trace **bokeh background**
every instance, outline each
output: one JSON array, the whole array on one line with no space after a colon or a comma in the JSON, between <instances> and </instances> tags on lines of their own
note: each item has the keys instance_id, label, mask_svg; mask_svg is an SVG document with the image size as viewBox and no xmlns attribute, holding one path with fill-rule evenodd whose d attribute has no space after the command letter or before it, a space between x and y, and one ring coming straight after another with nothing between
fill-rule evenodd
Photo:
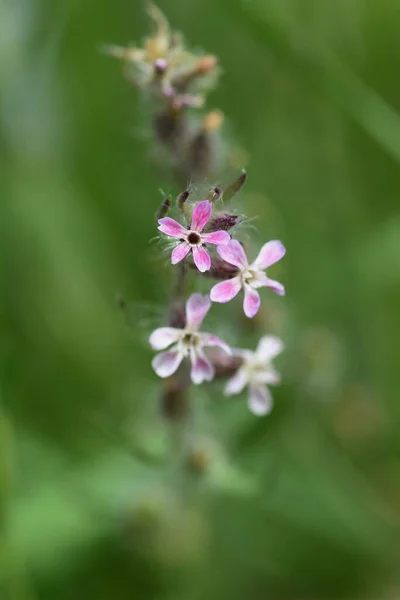
<instances>
[{"instance_id":1,"label":"bokeh background","mask_svg":"<svg viewBox=\"0 0 400 600\"><path fill-rule=\"evenodd\" d=\"M143 99L122 76L120 63L98 51L102 44L140 41L150 30L144 4L136 0L55 2L48 0L3 0L0 5L1 161L1 229L0 600L75 599L280 599L364 598L388 600L399 599L400 435L399 370L400 308L400 35L400 10L397 0L160 0L159 5L176 29L183 31L190 45L218 55L225 73L208 103L226 112L226 137L243 148L249 179L236 207L255 219L254 240L282 239L289 250L275 276L286 284L287 298L264 297L262 320L251 329L240 317L239 305L215 308L207 323L233 343L254 346L260 334L270 330L284 337L287 349L279 364L284 383L274 391L275 410L263 420L248 413L245 396L226 400L219 383L192 392L193 411L184 438L196 451L194 464L188 466L176 450L176 431L163 421L159 409L159 383L151 370L147 335L162 322L171 279L168 260L155 241L154 214L162 198L159 189L174 195L181 190L151 162L152 138Z\"/></svg>"}]
</instances>

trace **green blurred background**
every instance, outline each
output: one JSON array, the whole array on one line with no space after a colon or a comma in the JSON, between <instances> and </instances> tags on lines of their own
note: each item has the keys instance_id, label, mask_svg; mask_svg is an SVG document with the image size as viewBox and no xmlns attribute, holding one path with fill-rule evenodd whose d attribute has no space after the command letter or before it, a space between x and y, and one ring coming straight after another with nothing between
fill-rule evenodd
<instances>
[{"instance_id":1,"label":"green blurred background","mask_svg":"<svg viewBox=\"0 0 400 600\"><path fill-rule=\"evenodd\" d=\"M264 297L264 328L248 329L236 306L215 308L206 322L233 343L254 346L261 332L272 331L282 335L288 349L279 364L284 383L274 391L276 406L271 416L259 420L248 412L245 397L225 399L219 383L192 392L193 413L183 438L208 464L204 474L190 472L175 451L175 434L159 415L159 383L151 370L147 335L162 322L171 273L166 255L159 257L154 218L163 191L176 195L179 191L151 162L151 132L141 97L122 77L120 63L98 52L103 43L123 44L144 38L150 27L144 4L136 0L55 2L48 0L1 0L0 9L1 161L1 233L0 596L1 600L69 599L279 599L364 598L390 600L399 599L400 438L399 368L400 308L400 35L400 10L398 0L159 0L159 6L191 45L218 55L225 73L208 103L225 111L230 138L247 150L249 180L237 206L250 217L258 215L256 240L282 239L289 251L276 276L287 285L287 298ZM129 302L126 319L115 302L120 295ZM238 321L237 331L232 333L227 314Z\"/></svg>"}]
</instances>

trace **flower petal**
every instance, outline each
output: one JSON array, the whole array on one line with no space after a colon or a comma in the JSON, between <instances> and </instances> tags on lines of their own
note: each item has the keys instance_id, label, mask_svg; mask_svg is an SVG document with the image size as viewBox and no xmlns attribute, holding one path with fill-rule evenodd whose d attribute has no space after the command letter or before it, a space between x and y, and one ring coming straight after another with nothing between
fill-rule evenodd
<instances>
[{"instance_id":1,"label":"flower petal","mask_svg":"<svg viewBox=\"0 0 400 600\"><path fill-rule=\"evenodd\" d=\"M225 303L230 301L237 295L240 290L242 286L241 280L238 276L233 278L219 283L214 286L213 287L210 292L210 299L214 302Z\"/></svg>"},{"instance_id":2,"label":"flower petal","mask_svg":"<svg viewBox=\"0 0 400 600\"><path fill-rule=\"evenodd\" d=\"M248 378L246 369L240 367L232 378L228 380L225 387L224 392L227 396L238 394L242 391L248 382Z\"/></svg>"},{"instance_id":3,"label":"flower petal","mask_svg":"<svg viewBox=\"0 0 400 600\"><path fill-rule=\"evenodd\" d=\"M204 272L210 270L211 266L211 259L208 253L205 249L206 248L194 246L192 249L194 263L200 272Z\"/></svg>"},{"instance_id":4,"label":"flower petal","mask_svg":"<svg viewBox=\"0 0 400 600\"><path fill-rule=\"evenodd\" d=\"M245 315L250 318L253 318L259 310L261 301L258 292L249 285L245 283L244 290L245 295L244 300L243 307Z\"/></svg>"},{"instance_id":5,"label":"flower petal","mask_svg":"<svg viewBox=\"0 0 400 600\"><path fill-rule=\"evenodd\" d=\"M195 293L190 296L186 304L186 327L192 331L197 330L200 326L205 316L209 310L211 306L211 302L209 297L201 294Z\"/></svg>"},{"instance_id":6,"label":"flower petal","mask_svg":"<svg viewBox=\"0 0 400 600\"><path fill-rule=\"evenodd\" d=\"M271 411L273 402L272 397L267 387L262 385L251 385L250 388L248 401L249 407L252 413L258 416L262 416L267 414Z\"/></svg>"},{"instance_id":7,"label":"flower petal","mask_svg":"<svg viewBox=\"0 0 400 600\"><path fill-rule=\"evenodd\" d=\"M215 372L214 368L208 359L203 353L198 351L192 350L191 353L191 360L192 364L191 373L191 379L193 383L197 385L202 383L205 381L210 381L213 379Z\"/></svg>"},{"instance_id":8,"label":"flower petal","mask_svg":"<svg viewBox=\"0 0 400 600\"><path fill-rule=\"evenodd\" d=\"M285 296L285 289L284 285L276 281L269 278L268 277L266 282L265 280L265 285L271 289L276 293L281 296Z\"/></svg>"},{"instance_id":9,"label":"flower petal","mask_svg":"<svg viewBox=\"0 0 400 600\"><path fill-rule=\"evenodd\" d=\"M174 265L182 261L187 255L190 251L191 249L190 245L186 242L182 242L182 243L175 247L172 252L171 257L171 263Z\"/></svg>"},{"instance_id":10,"label":"flower petal","mask_svg":"<svg viewBox=\"0 0 400 600\"><path fill-rule=\"evenodd\" d=\"M201 333L200 336L201 343L203 347L210 346L217 346L224 350L227 354L231 355L232 353L230 346L221 339L213 334L207 333Z\"/></svg>"},{"instance_id":11,"label":"flower petal","mask_svg":"<svg viewBox=\"0 0 400 600\"><path fill-rule=\"evenodd\" d=\"M256 354L258 359L266 363L270 361L283 351L284 346L282 340L276 336L266 335L261 338L257 347Z\"/></svg>"},{"instance_id":12,"label":"flower petal","mask_svg":"<svg viewBox=\"0 0 400 600\"><path fill-rule=\"evenodd\" d=\"M179 339L180 330L175 328L169 327L163 327L157 329L153 331L149 339L149 343L154 350L162 350L166 348Z\"/></svg>"},{"instance_id":13,"label":"flower petal","mask_svg":"<svg viewBox=\"0 0 400 600\"><path fill-rule=\"evenodd\" d=\"M237 240L231 240L228 245L223 245L217 248L217 251L221 258L227 262L239 268L246 268L248 265L248 261L246 255L242 246Z\"/></svg>"},{"instance_id":14,"label":"flower petal","mask_svg":"<svg viewBox=\"0 0 400 600\"><path fill-rule=\"evenodd\" d=\"M152 361L152 366L154 370L158 376L164 378L168 377L174 373L178 368L183 359L183 355L177 350L170 350L159 354L154 357Z\"/></svg>"},{"instance_id":15,"label":"flower petal","mask_svg":"<svg viewBox=\"0 0 400 600\"><path fill-rule=\"evenodd\" d=\"M197 203L193 209L191 225L191 229L198 232L201 232L208 221L211 215L213 206L212 207L212 203L207 200Z\"/></svg>"},{"instance_id":16,"label":"flower petal","mask_svg":"<svg viewBox=\"0 0 400 600\"><path fill-rule=\"evenodd\" d=\"M253 265L258 267L262 269L266 269L266 268L280 260L286 253L286 249L280 241L274 240L268 242L263 245L258 255L253 264Z\"/></svg>"},{"instance_id":17,"label":"flower petal","mask_svg":"<svg viewBox=\"0 0 400 600\"><path fill-rule=\"evenodd\" d=\"M202 242L215 245L227 245L231 238L230 234L226 231L221 230L212 233L208 233L202 234Z\"/></svg>"},{"instance_id":18,"label":"flower petal","mask_svg":"<svg viewBox=\"0 0 400 600\"><path fill-rule=\"evenodd\" d=\"M167 235L178 238L185 238L187 231L182 225L175 220L169 217L165 217L158 220L159 227L158 228L161 232Z\"/></svg>"}]
</instances>

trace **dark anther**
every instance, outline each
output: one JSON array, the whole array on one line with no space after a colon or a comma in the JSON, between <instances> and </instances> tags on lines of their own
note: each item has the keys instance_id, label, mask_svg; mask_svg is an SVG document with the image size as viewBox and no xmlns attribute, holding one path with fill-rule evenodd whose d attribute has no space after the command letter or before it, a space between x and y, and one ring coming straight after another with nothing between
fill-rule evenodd
<instances>
[{"instance_id":1,"label":"dark anther","mask_svg":"<svg viewBox=\"0 0 400 600\"><path fill-rule=\"evenodd\" d=\"M187 237L187 241L191 244L195 245L199 243L201 238L199 234L196 232L191 231Z\"/></svg>"}]
</instances>

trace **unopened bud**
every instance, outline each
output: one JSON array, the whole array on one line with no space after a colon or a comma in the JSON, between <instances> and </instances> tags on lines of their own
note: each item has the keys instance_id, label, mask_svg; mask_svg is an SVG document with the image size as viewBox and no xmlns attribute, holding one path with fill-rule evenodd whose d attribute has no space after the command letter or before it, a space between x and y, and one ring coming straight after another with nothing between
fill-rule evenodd
<instances>
[{"instance_id":1,"label":"unopened bud","mask_svg":"<svg viewBox=\"0 0 400 600\"><path fill-rule=\"evenodd\" d=\"M205 229L206 232L213 232L217 231L222 230L228 231L240 222L241 218L237 215L226 213L215 216L213 219L212 218Z\"/></svg>"},{"instance_id":2,"label":"unopened bud","mask_svg":"<svg viewBox=\"0 0 400 600\"><path fill-rule=\"evenodd\" d=\"M196 64L196 72L200 74L205 74L207 73L215 67L216 67L217 63L217 58L213 55L209 55L199 58Z\"/></svg>"},{"instance_id":3,"label":"unopened bud","mask_svg":"<svg viewBox=\"0 0 400 600\"><path fill-rule=\"evenodd\" d=\"M222 190L218 187L214 187L209 193L207 196L207 200L208 200L211 202L213 202L220 198L222 194Z\"/></svg>"},{"instance_id":4,"label":"unopened bud","mask_svg":"<svg viewBox=\"0 0 400 600\"><path fill-rule=\"evenodd\" d=\"M155 61L154 66L155 74L159 76L163 75L167 69L168 68L168 64L166 60L162 58L159 58Z\"/></svg>"},{"instance_id":5,"label":"unopened bud","mask_svg":"<svg viewBox=\"0 0 400 600\"><path fill-rule=\"evenodd\" d=\"M221 128L224 118L224 114L220 110L215 110L210 112L204 117L203 122L203 126L206 131L212 132L217 131Z\"/></svg>"},{"instance_id":6,"label":"unopened bud","mask_svg":"<svg viewBox=\"0 0 400 600\"><path fill-rule=\"evenodd\" d=\"M165 198L161 204L156 214L156 221L166 216L170 207L171 203L169 198Z\"/></svg>"},{"instance_id":7,"label":"unopened bud","mask_svg":"<svg viewBox=\"0 0 400 600\"><path fill-rule=\"evenodd\" d=\"M237 275L238 271L238 268L225 261L218 257L213 257L212 259L211 268L207 271L201 273L202 276L207 278L211 278L219 280L225 280L230 279ZM191 268L197 269L194 264L190 264ZM199 271L196 273L200 273Z\"/></svg>"},{"instance_id":8,"label":"unopened bud","mask_svg":"<svg viewBox=\"0 0 400 600\"><path fill-rule=\"evenodd\" d=\"M239 178L238 178L231 184L226 187L223 191L223 200L226 201L230 200L235 194L239 192L242 186L243 186L247 179L247 175L246 171L243 171Z\"/></svg>"},{"instance_id":9,"label":"unopened bud","mask_svg":"<svg viewBox=\"0 0 400 600\"><path fill-rule=\"evenodd\" d=\"M178 206L180 210L183 210L184 205L190 194L191 193L187 190L183 191L178 197L177 202L178 200Z\"/></svg>"},{"instance_id":10,"label":"unopened bud","mask_svg":"<svg viewBox=\"0 0 400 600\"><path fill-rule=\"evenodd\" d=\"M187 466L190 471L196 474L201 474L205 472L210 464L211 458L210 454L203 449L195 449L190 452L187 458Z\"/></svg>"},{"instance_id":11,"label":"unopened bud","mask_svg":"<svg viewBox=\"0 0 400 600\"><path fill-rule=\"evenodd\" d=\"M186 162L187 175L192 179L196 180L207 177L212 170L214 155L213 141L210 135L205 129L201 129L190 141L187 149Z\"/></svg>"},{"instance_id":12,"label":"unopened bud","mask_svg":"<svg viewBox=\"0 0 400 600\"><path fill-rule=\"evenodd\" d=\"M168 146L174 148L179 145L181 141L186 135L186 120L180 117L182 115L171 114L168 110L157 115L154 120L154 129L157 139Z\"/></svg>"}]
</instances>

